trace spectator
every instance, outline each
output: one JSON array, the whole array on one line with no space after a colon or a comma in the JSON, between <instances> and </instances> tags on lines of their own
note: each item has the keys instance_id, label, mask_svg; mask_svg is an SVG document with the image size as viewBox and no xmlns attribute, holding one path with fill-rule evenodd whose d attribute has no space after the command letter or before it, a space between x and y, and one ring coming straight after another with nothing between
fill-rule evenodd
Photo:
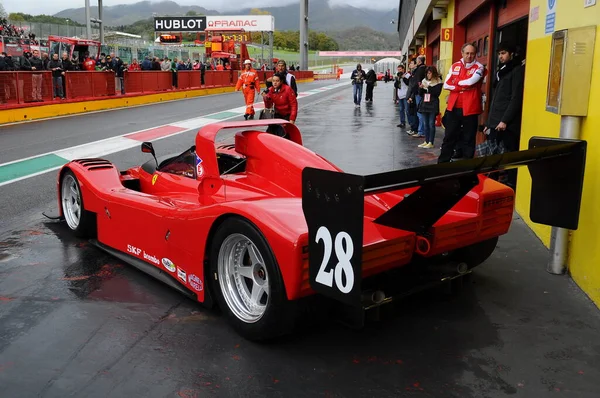
<instances>
[{"instance_id":1,"label":"spectator","mask_svg":"<svg viewBox=\"0 0 600 398\"><path fill-rule=\"evenodd\" d=\"M141 70L143 70L147 71L152 70L152 61L151 61L149 56L146 56L142 62L141 66Z\"/></svg>"},{"instance_id":2,"label":"spectator","mask_svg":"<svg viewBox=\"0 0 600 398\"><path fill-rule=\"evenodd\" d=\"M280 73L283 76L286 83L293 90L296 97L298 92L296 80L294 75L288 72L287 65L284 60L279 60L275 67L276 73ZM268 78L266 82L267 88L270 88L272 84L272 78Z\"/></svg>"},{"instance_id":3,"label":"spectator","mask_svg":"<svg viewBox=\"0 0 600 398\"><path fill-rule=\"evenodd\" d=\"M409 82L409 87L407 97L407 102L413 102L417 110L422 98L419 92L419 88L422 81L426 76L425 56L420 56L416 58L416 66L413 72L412 71L413 80ZM412 130L412 133L408 131L408 134L414 137L425 137L423 124L424 120L422 114L417 113L418 126L416 130Z\"/></svg>"},{"instance_id":4,"label":"spectator","mask_svg":"<svg viewBox=\"0 0 600 398\"><path fill-rule=\"evenodd\" d=\"M394 84L400 116L400 124L397 125L397 127L404 128L406 125L406 121L407 117L406 115L408 106L407 105L406 97L408 90L408 86L410 74L405 72L404 66L400 65L397 68L397 73Z\"/></svg>"},{"instance_id":5,"label":"spectator","mask_svg":"<svg viewBox=\"0 0 600 398\"><path fill-rule=\"evenodd\" d=\"M55 99L58 98L64 99L63 82L63 64L59 57L57 53L53 53L53 59L48 62L48 69L52 71L53 87L53 94Z\"/></svg>"},{"instance_id":6,"label":"spectator","mask_svg":"<svg viewBox=\"0 0 600 398\"><path fill-rule=\"evenodd\" d=\"M275 114L275 118L279 118L287 120L294 124L297 118L298 104L297 99L293 91L285 82L285 75L277 71L272 78L272 85L269 89L262 92L262 94L265 104L265 109L274 107Z\"/></svg>"},{"instance_id":7,"label":"spectator","mask_svg":"<svg viewBox=\"0 0 600 398\"><path fill-rule=\"evenodd\" d=\"M49 69L48 66L50 60L49 57L48 53L44 52L41 54L41 58L44 71Z\"/></svg>"},{"instance_id":8,"label":"spectator","mask_svg":"<svg viewBox=\"0 0 600 398\"><path fill-rule=\"evenodd\" d=\"M128 70L129 71L140 71L141 69L141 67L136 58L134 58L131 65L129 65Z\"/></svg>"},{"instance_id":9,"label":"spectator","mask_svg":"<svg viewBox=\"0 0 600 398\"><path fill-rule=\"evenodd\" d=\"M158 71L162 70L161 69L161 65L160 61L158 57L154 57L152 62L152 66L151 70Z\"/></svg>"},{"instance_id":10,"label":"spectator","mask_svg":"<svg viewBox=\"0 0 600 398\"><path fill-rule=\"evenodd\" d=\"M462 58L458 61L451 65L443 87L450 91L446 112L444 116L445 133L439 157L437 163L450 162L453 157L457 159L464 158L470 158L474 157L476 136L478 124L478 115L482 113L482 95L481 88L483 79L487 73L484 66L475 60L476 49L471 43L462 45Z\"/></svg>"},{"instance_id":11,"label":"spectator","mask_svg":"<svg viewBox=\"0 0 600 398\"><path fill-rule=\"evenodd\" d=\"M171 62L166 56L161 63L161 71L166 72L170 71L171 69Z\"/></svg>"},{"instance_id":12,"label":"spectator","mask_svg":"<svg viewBox=\"0 0 600 398\"><path fill-rule=\"evenodd\" d=\"M124 77L125 72L128 70L128 65L126 61L122 61L117 63L116 78L118 81L117 90L120 90L121 94L125 94Z\"/></svg>"},{"instance_id":13,"label":"spectator","mask_svg":"<svg viewBox=\"0 0 600 398\"><path fill-rule=\"evenodd\" d=\"M362 70L361 64L357 64L356 69L352 72L351 77L353 88L353 96L355 108L360 108L360 104L362 97L363 84L366 77L364 70Z\"/></svg>"},{"instance_id":14,"label":"spectator","mask_svg":"<svg viewBox=\"0 0 600 398\"><path fill-rule=\"evenodd\" d=\"M418 147L429 149L434 147L433 145L435 138L436 130L435 121L436 117L439 113L439 98L442 88L442 81L437 70L433 65L426 68L426 76L420 84L419 93L422 99L418 107L418 112L422 115L423 121L423 125L425 136L425 141Z\"/></svg>"},{"instance_id":15,"label":"spectator","mask_svg":"<svg viewBox=\"0 0 600 398\"><path fill-rule=\"evenodd\" d=\"M61 75L62 79L63 93L63 98L67 96L66 85L66 72L75 70L74 69L74 65L77 65L71 61L69 60L67 52L63 52L61 61L62 69Z\"/></svg>"},{"instance_id":16,"label":"spectator","mask_svg":"<svg viewBox=\"0 0 600 398\"><path fill-rule=\"evenodd\" d=\"M377 77L375 72L372 68L367 72L365 80L366 84L366 89L365 102L373 102L373 92L374 88L376 85L377 81Z\"/></svg>"},{"instance_id":17,"label":"spectator","mask_svg":"<svg viewBox=\"0 0 600 398\"><path fill-rule=\"evenodd\" d=\"M498 71L492 82L493 90L493 95L484 132L488 136L483 144L486 150L478 149L478 156L497 154L514 151L518 151L519 147L523 98L524 76L524 67L516 55L515 49L511 44L501 43L498 47ZM509 170L508 172L499 174L500 180L513 188L516 188L516 170Z\"/></svg>"},{"instance_id":18,"label":"spectator","mask_svg":"<svg viewBox=\"0 0 600 398\"><path fill-rule=\"evenodd\" d=\"M93 56L91 57L90 58L89 52L86 52L84 56L83 69L86 71L93 71L95 70L96 62Z\"/></svg>"},{"instance_id":19,"label":"spectator","mask_svg":"<svg viewBox=\"0 0 600 398\"><path fill-rule=\"evenodd\" d=\"M43 66L42 61L39 57L39 51L34 49L33 54L25 51L21 66L21 69L27 71L40 72L43 70ZM35 73L31 75L32 87L32 102L42 102L42 91L43 77L41 73Z\"/></svg>"}]
</instances>

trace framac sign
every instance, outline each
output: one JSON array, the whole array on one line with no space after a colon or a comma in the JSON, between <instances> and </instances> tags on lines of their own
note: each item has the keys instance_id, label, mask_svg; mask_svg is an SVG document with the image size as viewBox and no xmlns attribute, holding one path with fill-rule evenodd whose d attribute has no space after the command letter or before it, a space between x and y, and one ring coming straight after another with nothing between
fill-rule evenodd
<instances>
[{"instance_id":1,"label":"framac sign","mask_svg":"<svg viewBox=\"0 0 600 398\"><path fill-rule=\"evenodd\" d=\"M154 28L155 32L195 32L204 31L206 28L206 16L195 16L191 17L154 17Z\"/></svg>"}]
</instances>

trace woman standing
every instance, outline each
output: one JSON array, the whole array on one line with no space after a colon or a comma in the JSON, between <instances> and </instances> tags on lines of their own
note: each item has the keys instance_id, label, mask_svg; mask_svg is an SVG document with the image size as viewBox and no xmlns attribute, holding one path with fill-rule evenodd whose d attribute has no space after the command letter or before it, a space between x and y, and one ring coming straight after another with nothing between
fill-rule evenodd
<instances>
[{"instance_id":1,"label":"woman standing","mask_svg":"<svg viewBox=\"0 0 600 398\"><path fill-rule=\"evenodd\" d=\"M437 70L433 65L426 68L426 76L419 84L419 94L423 99L419 105L418 112L422 114L424 127L425 141L417 147L429 149L434 147L433 145L436 131L435 120L439 112L439 98L443 85L443 83Z\"/></svg>"},{"instance_id":2,"label":"woman standing","mask_svg":"<svg viewBox=\"0 0 600 398\"><path fill-rule=\"evenodd\" d=\"M292 88L285 83L285 74L278 72L273 75L272 80L272 85L268 90L261 92L265 103L265 110L274 106L275 118L279 118L287 120L294 124L296 120L298 108L298 104L295 93Z\"/></svg>"}]
</instances>

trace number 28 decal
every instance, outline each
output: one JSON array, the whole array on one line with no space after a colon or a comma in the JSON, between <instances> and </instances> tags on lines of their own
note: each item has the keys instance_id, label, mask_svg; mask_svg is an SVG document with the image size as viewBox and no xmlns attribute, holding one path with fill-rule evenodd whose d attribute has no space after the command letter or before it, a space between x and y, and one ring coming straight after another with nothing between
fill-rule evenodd
<instances>
[{"instance_id":1,"label":"number 28 decal","mask_svg":"<svg viewBox=\"0 0 600 398\"><path fill-rule=\"evenodd\" d=\"M317 275L314 281L329 287L333 287L334 280L337 287L344 294L350 293L354 285L354 273L352 265L350 261L353 255L353 241L348 233L341 231L336 235L334 245L335 254L337 261L333 269L326 271L332 252L332 238L330 232L325 226L321 226L317 231L315 240L318 244L322 240L324 244L324 255ZM345 284L343 278L345 276Z\"/></svg>"}]
</instances>

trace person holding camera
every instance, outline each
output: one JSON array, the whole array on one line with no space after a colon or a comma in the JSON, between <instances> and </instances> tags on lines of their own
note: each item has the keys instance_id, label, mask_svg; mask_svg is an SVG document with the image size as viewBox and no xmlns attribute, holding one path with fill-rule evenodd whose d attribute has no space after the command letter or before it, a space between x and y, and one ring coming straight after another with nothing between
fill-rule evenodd
<instances>
[{"instance_id":1,"label":"person holding camera","mask_svg":"<svg viewBox=\"0 0 600 398\"><path fill-rule=\"evenodd\" d=\"M298 107L297 99L293 90L290 86L285 83L285 75L280 72L273 74L272 81L272 85L269 89L262 92L261 94L263 97L265 104L265 110L274 107L274 118L278 118L290 121L294 125L297 117Z\"/></svg>"}]
</instances>

